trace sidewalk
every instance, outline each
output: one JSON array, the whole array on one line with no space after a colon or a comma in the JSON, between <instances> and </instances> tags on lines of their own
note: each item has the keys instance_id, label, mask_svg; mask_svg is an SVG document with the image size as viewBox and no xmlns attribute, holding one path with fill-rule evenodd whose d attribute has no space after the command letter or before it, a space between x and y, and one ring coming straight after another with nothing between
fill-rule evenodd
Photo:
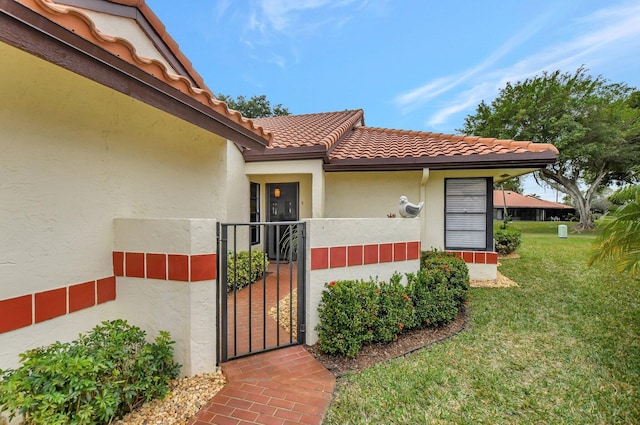
<instances>
[{"instance_id":1,"label":"sidewalk","mask_svg":"<svg viewBox=\"0 0 640 425\"><path fill-rule=\"evenodd\" d=\"M331 400L335 385L335 377L301 346L297 345L230 361L221 365L228 381L224 388L203 408L189 421L188 425L224 424L239 425L255 424L276 425L311 424L320 425Z\"/></svg>"}]
</instances>

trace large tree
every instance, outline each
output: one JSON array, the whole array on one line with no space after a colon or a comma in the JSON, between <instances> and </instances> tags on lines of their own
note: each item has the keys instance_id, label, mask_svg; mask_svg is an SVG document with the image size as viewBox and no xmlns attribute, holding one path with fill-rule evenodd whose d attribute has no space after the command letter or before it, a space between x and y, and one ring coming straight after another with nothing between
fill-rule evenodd
<instances>
[{"instance_id":1,"label":"large tree","mask_svg":"<svg viewBox=\"0 0 640 425\"><path fill-rule=\"evenodd\" d=\"M602 78L588 75L586 69L581 67L575 73L545 72L541 75L514 84L507 83L490 105L482 101L474 114L466 118L461 132L487 137L522 140L554 144L560 151L557 162L541 170L536 177L553 188L569 195L580 215L578 230L594 228L590 213L590 204L593 196L601 189L613 183L632 182L635 176L629 170L640 161L640 112L637 91L622 83L614 84Z\"/></svg>"},{"instance_id":2,"label":"large tree","mask_svg":"<svg viewBox=\"0 0 640 425\"><path fill-rule=\"evenodd\" d=\"M251 118L261 118L265 117L290 115L289 110L280 104L271 107L270 101L266 97L266 95L255 95L248 99L244 96L240 95L236 98L220 93L216 95L217 99L225 102L230 108L241 112L244 117Z\"/></svg>"},{"instance_id":3,"label":"large tree","mask_svg":"<svg viewBox=\"0 0 640 425\"><path fill-rule=\"evenodd\" d=\"M515 192L519 194L523 194L524 189L523 188L522 181L520 177L514 177L494 185L494 189L506 190L507 191Z\"/></svg>"}]
</instances>

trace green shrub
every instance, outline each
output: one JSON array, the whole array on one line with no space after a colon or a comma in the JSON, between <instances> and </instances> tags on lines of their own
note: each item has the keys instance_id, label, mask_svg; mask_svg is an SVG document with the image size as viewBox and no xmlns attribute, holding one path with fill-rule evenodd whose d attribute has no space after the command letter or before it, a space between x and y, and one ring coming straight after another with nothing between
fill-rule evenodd
<instances>
[{"instance_id":1,"label":"green shrub","mask_svg":"<svg viewBox=\"0 0 640 425\"><path fill-rule=\"evenodd\" d=\"M498 229L494 231L495 250L501 255L507 255L514 252L521 244L521 230L517 229Z\"/></svg>"},{"instance_id":2,"label":"green shrub","mask_svg":"<svg viewBox=\"0 0 640 425\"><path fill-rule=\"evenodd\" d=\"M411 329L415 324L414 307L411 299L408 295L404 286L400 283L401 277L399 274L394 274L389 283L380 282L378 289L376 291L378 295L376 300L377 308L377 319L374 326L374 341L387 342L391 341L404 330Z\"/></svg>"},{"instance_id":3,"label":"green shrub","mask_svg":"<svg viewBox=\"0 0 640 425\"><path fill-rule=\"evenodd\" d=\"M144 331L121 320L103 323L71 343L55 343L51 345L26 351L20 355L21 367L15 370L0 371L0 411L8 411L12 418L20 414L24 415L25 423L33 425L84 424L107 423L122 416L147 401L165 396L169 389L169 381L178 375L180 366L173 361L173 345L168 332L161 332L153 343L146 342Z\"/></svg>"},{"instance_id":4,"label":"green shrub","mask_svg":"<svg viewBox=\"0 0 640 425\"><path fill-rule=\"evenodd\" d=\"M412 299L415 309L415 319L417 324L424 326L436 326L446 324L452 321L456 317L460 303L457 299L457 293L453 288L449 286L448 281L445 275L441 270L422 268L415 274L411 273L407 274L407 289L408 296Z\"/></svg>"},{"instance_id":5,"label":"green shrub","mask_svg":"<svg viewBox=\"0 0 640 425\"><path fill-rule=\"evenodd\" d=\"M239 252L235 255L230 251L228 255L228 265L227 269L228 291L235 289L240 289L254 282L263 276L269 264L266 254L261 250L254 250L249 253L249 251L243 251ZM249 262L249 254L252 255Z\"/></svg>"},{"instance_id":6,"label":"green shrub","mask_svg":"<svg viewBox=\"0 0 640 425\"><path fill-rule=\"evenodd\" d=\"M432 251L423 251L421 254L421 269L434 270L439 270L444 273L449 287L454 293L458 306L467 300L468 292L470 288L469 279L470 281L468 267L464 261L453 254L441 251L434 250Z\"/></svg>"},{"instance_id":7,"label":"green shrub","mask_svg":"<svg viewBox=\"0 0 640 425\"><path fill-rule=\"evenodd\" d=\"M345 355L352 357L358 353L362 346L373 341L377 309L376 300L377 296L376 292L377 286L374 281L341 280L332 282L325 285L318 311L320 320L317 326L319 348L325 353Z\"/></svg>"}]
</instances>

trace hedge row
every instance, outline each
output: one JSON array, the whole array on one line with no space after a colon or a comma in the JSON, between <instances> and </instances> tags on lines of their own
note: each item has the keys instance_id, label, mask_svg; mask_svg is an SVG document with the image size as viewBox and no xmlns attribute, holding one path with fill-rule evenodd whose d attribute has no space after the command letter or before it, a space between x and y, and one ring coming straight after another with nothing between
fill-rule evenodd
<instances>
[{"instance_id":1,"label":"hedge row","mask_svg":"<svg viewBox=\"0 0 640 425\"><path fill-rule=\"evenodd\" d=\"M364 345L375 342L389 342L405 331L419 327L444 325L455 319L459 308L466 299L469 282L468 268L462 259L440 252L423 252L419 272L406 274L407 282L406 286L401 284L402 276L396 273L388 283L374 280L341 280L328 283L323 291L319 311L320 322L316 328L319 337L318 346L324 353L354 357Z\"/></svg>"}]
</instances>

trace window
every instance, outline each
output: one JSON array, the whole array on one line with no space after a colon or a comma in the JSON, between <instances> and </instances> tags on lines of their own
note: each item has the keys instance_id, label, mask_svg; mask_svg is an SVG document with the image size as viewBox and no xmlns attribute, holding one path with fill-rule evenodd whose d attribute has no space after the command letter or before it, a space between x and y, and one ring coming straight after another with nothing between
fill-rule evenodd
<instances>
[{"instance_id":1,"label":"window","mask_svg":"<svg viewBox=\"0 0 640 425\"><path fill-rule=\"evenodd\" d=\"M250 185L250 222L260 222L260 184L251 182ZM250 236L252 245L259 244L260 242L260 226L251 226L251 232Z\"/></svg>"},{"instance_id":2,"label":"window","mask_svg":"<svg viewBox=\"0 0 640 425\"><path fill-rule=\"evenodd\" d=\"M489 213L492 209L492 200L489 196L491 192L491 180L486 178L460 178L458 179L445 179L445 249L492 250L493 237L492 232L492 218Z\"/></svg>"}]
</instances>

